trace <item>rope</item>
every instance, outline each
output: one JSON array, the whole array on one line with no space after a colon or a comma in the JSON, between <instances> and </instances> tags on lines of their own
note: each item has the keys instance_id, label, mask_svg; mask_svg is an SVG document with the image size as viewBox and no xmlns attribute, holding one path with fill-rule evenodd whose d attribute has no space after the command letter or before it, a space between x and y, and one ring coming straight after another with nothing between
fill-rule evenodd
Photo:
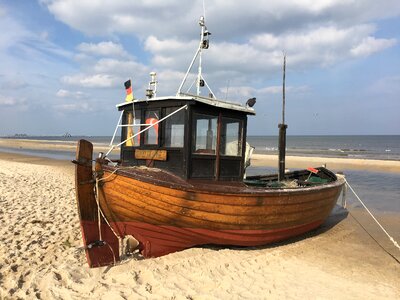
<instances>
[{"instance_id":1,"label":"rope","mask_svg":"<svg viewBox=\"0 0 400 300\"><path fill-rule=\"evenodd\" d=\"M105 154L106 158L115 148L120 146L129 140L131 140L135 138L137 136L153 127L163 121L172 116L178 112L184 109L187 109L188 105L186 104L178 109L154 123L149 125L144 129L138 132L132 136L128 138L116 145L111 146L107 153Z\"/></svg>"},{"instance_id":2,"label":"rope","mask_svg":"<svg viewBox=\"0 0 400 300\"><path fill-rule=\"evenodd\" d=\"M97 177L96 180L96 201L98 208L98 210L101 215L105 221L106 223L110 228L113 233L117 238L120 242L121 238L115 231L110 224L102 210L99 203L98 196L98 192L99 190L98 185L100 180ZM101 233L100 228L101 222L99 220L98 227L99 225L100 236L100 240L101 238ZM98 219L100 220L100 218Z\"/></svg>"},{"instance_id":3,"label":"rope","mask_svg":"<svg viewBox=\"0 0 400 300\"><path fill-rule=\"evenodd\" d=\"M394 246L400 250L400 248L399 244L395 241L393 237L391 237L387 231L385 229L373 215L367 207L354 190L345 178L344 179L347 185L359 201L369 214L382 230L388 237L391 242L392 242Z\"/></svg>"},{"instance_id":4,"label":"rope","mask_svg":"<svg viewBox=\"0 0 400 300\"><path fill-rule=\"evenodd\" d=\"M374 240L377 245L385 252L390 256L398 263L400 264L400 262L394 255L389 252L373 237L368 231L358 220L353 214L349 211L350 216L354 219L361 228L369 235L372 240Z\"/></svg>"},{"instance_id":5,"label":"rope","mask_svg":"<svg viewBox=\"0 0 400 300\"><path fill-rule=\"evenodd\" d=\"M100 215L102 216L106 223L109 227L114 235L118 239L119 247L121 247L122 242L122 238L116 233L107 219L100 206L99 201L99 183L100 179L96 177L96 183L95 188L96 186L96 191L95 198L98 209L98 220L99 240L103 241L102 237L101 228L101 220ZM107 243L105 244L108 246L112 253L114 262L114 265L116 265L116 257L114 251L111 246Z\"/></svg>"}]
</instances>

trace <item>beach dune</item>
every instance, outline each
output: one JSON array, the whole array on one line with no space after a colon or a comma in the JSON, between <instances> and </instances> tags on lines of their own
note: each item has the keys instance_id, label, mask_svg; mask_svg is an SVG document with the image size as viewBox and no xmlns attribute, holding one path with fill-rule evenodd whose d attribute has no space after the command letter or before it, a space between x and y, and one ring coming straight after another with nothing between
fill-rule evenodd
<instances>
[{"instance_id":1,"label":"beach dune","mask_svg":"<svg viewBox=\"0 0 400 300\"><path fill-rule=\"evenodd\" d=\"M93 269L88 268L84 253L81 248L82 242L75 200L73 165L67 162L10 154L0 154L0 299L28 299L177 299L303 299L397 299L400 294L400 265L376 244L352 217L356 216L392 254L400 258L399 253L373 225L364 212L355 210L350 214L338 206L323 226L317 230L293 240L269 246L248 248L230 247L197 247L157 258L142 260L137 254L115 266ZM398 215L386 214L380 217L389 228L398 222ZM394 238L400 238L398 231Z\"/></svg>"}]
</instances>

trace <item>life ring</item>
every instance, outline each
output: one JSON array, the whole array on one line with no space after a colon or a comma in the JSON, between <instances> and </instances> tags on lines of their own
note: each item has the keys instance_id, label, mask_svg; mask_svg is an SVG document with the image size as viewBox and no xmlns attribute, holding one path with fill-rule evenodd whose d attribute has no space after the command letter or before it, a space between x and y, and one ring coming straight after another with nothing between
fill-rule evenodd
<instances>
[{"instance_id":1,"label":"life ring","mask_svg":"<svg viewBox=\"0 0 400 300\"><path fill-rule=\"evenodd\" d=\"M150 125L151 125L155 124L154 126L153 125L154 134L155 132L156 141L158 141L158 137L159 123L158 123L157 122L160 121L156 118L147 118L145 124ZM155 123L157 123L157 124L156 125ZM149 130L151 130L150 128Z\"/></svg>"}]
</instances>

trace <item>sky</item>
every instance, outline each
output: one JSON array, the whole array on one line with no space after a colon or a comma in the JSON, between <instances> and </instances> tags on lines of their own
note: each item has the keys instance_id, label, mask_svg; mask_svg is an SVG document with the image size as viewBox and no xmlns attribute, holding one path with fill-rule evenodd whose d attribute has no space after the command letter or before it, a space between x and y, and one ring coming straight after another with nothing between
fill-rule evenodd
<instances>
[{"instance_id":1,"label":"sky","mask_svg":"<svg viewBox=\"0 0 400 300\"><path fill-rule=\"evenodd\" d=\"M0 136L19 134L38 135L61 135L67 132L73 135L112 135L119 116L115 105L124 101L125 93L123 82L131 78L135 98L144 98L151 70L157 72L158 96L175 95L188 66L198 46L200 28L198 22L200 16L204 15L210 35L210 47L203 52L203 76L218 98L244 104L249 97L257 97L256 116L249 116L248 135L276 135L281 121L283 51L287 57L286 80L286 117L287 135L329 135L400 134L400 0L290 0L248 1L208 0L200 1L156 0L152 1L106 0L0 0Z\"/></svg>"}]
</instances>

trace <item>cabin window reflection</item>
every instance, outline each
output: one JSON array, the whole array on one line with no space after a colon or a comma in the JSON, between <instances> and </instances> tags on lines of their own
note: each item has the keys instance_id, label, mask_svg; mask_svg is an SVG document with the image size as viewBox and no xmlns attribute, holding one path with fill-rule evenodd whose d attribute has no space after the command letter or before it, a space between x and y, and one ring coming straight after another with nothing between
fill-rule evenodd
<instances>
[{"instance_id":1,"label":"cabin window reflection","mask_svg":"<svg viewBox=\"0 0 400 300\"><path fill-rule=\"evenodd\" d=\"M144 132L144 144L149 145L157 145L158 143L159 124L156 124ZM156 123L159 119L159 111L157 110L147 110L145 113L145 124L147 125L151 125ZM150 126L145 126L148 127Z\"/></svg>"},{"instance_id":2,"label":"cabin window reflection","mask_svg":"<svg viewBox=\"0 0 400 300\"><path fill-rule=\"evenodd\" d=\"M196 131L194 147L194 153L201 154L216 154L217 129L217 116L213 116L201 114L194 114L194 119Z\"/></svg>"},{"instance_id":3,"label":"cabin window reflection","mask_svg":"<svg viewBox=\"0 0 400 300\"><path fill-rule=\"evenodd\" d=\"M222 117L222 122L221 139L220 146L220 154L230 156L241 156L242 140L241 127L241 121L234 119Z\"/></svg>"},{"instance_id":4,"label":"cabin window reflection","mask_svg":"<svg viewBox=\"0 0 400 300\"><path fill-rule=\"evenodd\" d=\"M164 127L164 147L177 147L182 148L184 144L184 128L185 110L181 110L165 120ZM165 108L165 117L180 108L178 107Z\"/></svg>"},{"instance_id":5,"label":"cabin window reflection","mask_svg":"<svg viewBox=\"0 0 400 300\"><path fill-rule=\"evenodd\" d=\"M134 115L132 111L126 111L125 114L125 120L124 125L130 125L125 127L125 140L126 138L125 146L139 146L140 144L140 135L139 135L134 138L132 137L141 130L139 125L141 120L140 118L141 114L141 110L135 110L135 114Z\"/></svg>"}]
</instances>

